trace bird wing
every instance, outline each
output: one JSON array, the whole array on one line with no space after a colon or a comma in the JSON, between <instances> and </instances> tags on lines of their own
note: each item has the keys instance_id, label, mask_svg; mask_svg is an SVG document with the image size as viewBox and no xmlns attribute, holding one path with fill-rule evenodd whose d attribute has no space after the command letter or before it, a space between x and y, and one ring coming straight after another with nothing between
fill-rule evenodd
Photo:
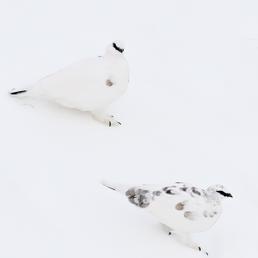
<instances>
[{"instance_id":1,"label":"bird wing","mask_svg":"<svg viewBox=\"0 0 258 258\"><path fill-rule=\"evenodd\" d=\"M184 218L191 220L198 220L201 216L202 218L203 208L206 204L205 192L201 189L185 183L181 182L177 182L169 186L157 186L145 185L134 187L129 188L125 193L126 197L128 198L129 202L141 208L150 208L155 207L155 209L159 208L170 213L173 209L176 211L184 211Z\"/></svg>"},{"instance_id":2,"label":"bird wing","mask_svg":"<svg viewBox=\"0 0 258 258\"><path fill-rule=\"evenodd\" d=\"M94 88L96 84L98 85L105 82L105 78L109 76L104 63L103 58L93 58L91 59L85 59L78 62L70 65L58 71L43 78L34 84L34 92L39 94L37 95L42 95L52 97L60 97L60 95L71 95L71 92L81 92L87 87L92 87Z\"/></svg>"},{"instance_id":3,"label":"bird wing","mask_svg":"<svg viewBox=\"0 0 258 258\"><path fill-rule=\"evenodd\" d=\"M216 222L220 214L219 210L214 210L214 204L210 203L205 190L185 183L178 182L168 186L154 186L144 185L130 188L122 193L128 198L129 202L140 208L143 208L155 217L163 224L168 226L175 231L184 232L199 232L207 229Z\"/></svg>"},{"instance_id":4,"label":"bird wing","mask_svg":"<svg viewBox=\"0 0 258 258\"><path fill-rule=\"evenodd\" d=\"M159 200L171 208L168 209L174 208L174 211L182 212L185 219L192 220L196 221L203 218L203 212L207 206L206 192L202 189L183 182L177 182L171 186L167 186L163 188L164 195L163 196L163 200Z\"/></svg>"},{"instance_id":5,"label":"bird wing","mask_svg":"<svg viewBox=\"0 0 258 258\"><path fill-rule=\"evenodd\" d=\"M87 68L86 73L88 70L89 69L94 69L96 70L95 66L99 65L103 60L102 58L98 57L96 58L86 58L66 66L56 71L41 78L38 82L42 81L46 79L52 78L59 74L66 73L71 71L80 69L80 67L83 67L83 69Z\"/></svg>"}]
</instances>

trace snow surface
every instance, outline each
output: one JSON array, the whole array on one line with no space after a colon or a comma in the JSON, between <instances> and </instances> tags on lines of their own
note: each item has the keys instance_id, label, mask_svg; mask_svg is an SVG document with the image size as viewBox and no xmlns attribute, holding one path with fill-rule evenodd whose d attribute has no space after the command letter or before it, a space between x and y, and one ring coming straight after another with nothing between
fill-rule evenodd
<instances>
[{"instance_id":1,"label":"snow surface","mask_svg":"<svg viewBox=\"0 0 258 258\"><path fill-rule=\"evenodd\" d=\"M0 86L0 115L1 119L0 150L0 258L80 258L84 257L141 258L201 257L201 254L178 244L168 237L156 220L142 210L131 205L121 196L101 186L98 182L103 178L110 181L126 183L153 183L168 184L175 181L185 181L204 187L220 182L230 189L235 198L225 201L223 216L211 230L195 236L196 240L210 252L210 257L257 257L258 209L258 100L258 0L192 0L126 1L46 0L42 1L24 0L1 0L0 5ZM109 109L124 124L120 127L109 128L95 121L87 114L44 103L24 103L8 96L7 92L12 88L20 88L81 58L102 54L107 44L116 39L123 39L127 45L125 53L130 66L130 85L126 95Z\"/></svg>"}]
</instances>

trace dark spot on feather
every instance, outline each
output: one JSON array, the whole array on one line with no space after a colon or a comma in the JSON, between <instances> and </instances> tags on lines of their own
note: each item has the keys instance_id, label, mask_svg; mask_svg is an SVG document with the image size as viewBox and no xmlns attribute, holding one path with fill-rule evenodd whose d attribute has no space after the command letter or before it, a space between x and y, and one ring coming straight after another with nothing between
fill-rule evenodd
<instances>
[{"instance_id":1,"label":"dark spot on feather","mask_svg":"<svg viewBox=\"0 0 258 258\"><path fill-rule=\"evenodd\" d=\"M166 194L175 195L176 194L175 190L170 187L166 187L162 189Z\"/></svg>"},{"instance_id":2,"label":"dark spot on feather","mask_svg":"<svg viewBox=\"0 0 258 258\"><path fill-rule=\"evenodd\" d=\"M185 211L184 213L184 217L190 220L194 220L194 216L192 212L190 211Z\"/></svg>"},{"instance_id":3,"label":"dark spot on feather","mask_svg":"<svg viewBox=\"0 0 258 258\"><path fill-rule=\"evenodd\" d=\"M175 195L179 192L178 191L177 187L173 186L167 186L169 187L165 187L162 189L166 194Z\"/></svg>"},{"instance_id":4,"label":"dark spot on feather","mask_svg":"<svg viewBox=\"0 0 258 258\"><path fill-rule=\"evenodd\" d=\"M180 211L184 209L185 204L181 202L177 203L175 207L177 209L175 210L180 210Z\"/></svg>"},{"instance_id":5,"label":"dark spot on feather","mask_svg":"<svg viewBox=\"0 0 258 258\"><path fill-rule=\"evenodd\" d=\"M106 81L106 85L110 87L114 85L114 83L109 79L107 80Z\"/></svg>"},{"instance_id":6,"label":"dark spot on feather","mask_svg":"<svg viewBox=\"0 0 258 258\"><path fill-rule=\"evenodd\" d=\"M134 188L130 188L130 189L126 191L126 196L129 196L134 195L135 191L134 192Z\"/></svg>"},{"instance_id":7,"label":"dark spot on feather","mask_svg":"<svg viewBox=\"0 0 258 258\"><path fill-rule=\"evenodd\" d=\"M145 208L149 206L151 201L153 200L153 196L148 190L137 188L130 188L130 189L126 191L126 196L127 196L129 201L133 204L141 208Z\"/></svg>"},{"instance_id":8,"label":"dark spot on feather","mask_svg":"<svg viewBox=\"0 0 258 258\"><path fill-rule=\"evenodd\" d=\"M154 190L153 195L158 196L162 195L161 194L161 191L155 191Z\"/></svg>"},{"instance_id":9,"label":"dark spot on feather","mask_svg":"<svg viewBox=\"0 0 258 258\"><path fill-rule=\"evenodd\" d=\"M191 189L193 193L197 195L201 195L201 194L197 189L196 187L192 187Z\"/></svg>"}]
</instances>

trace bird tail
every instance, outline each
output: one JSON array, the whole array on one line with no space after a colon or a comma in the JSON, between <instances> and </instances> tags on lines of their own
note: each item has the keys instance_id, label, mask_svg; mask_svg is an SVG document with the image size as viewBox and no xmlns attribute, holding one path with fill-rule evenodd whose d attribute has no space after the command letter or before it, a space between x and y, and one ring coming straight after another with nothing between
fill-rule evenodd
<instances>
[{"instance_id":1,"label":"bird tail","mask_svg":"<svg viewBox=\"0 0 258 258\"><path fill-rule=\"evenodd\" d=\"M21 90L16 90L14 89L10 91L9 94L13 96L17 95L21 95L21 96L28 92L29 91L25 89Z\"/></svg>"},{"instance_id":2,"label":"bird tail","mask_svg":"<svg viewBox=\"0 0 258 258\"><path fill-rule=\"evenodd\" d=\"M101 181L101 184L106 187L114 191L124 194L124 193L131 187L126 185L120 184L116 184L110 183L106 181Z\"/></svg>"}]
</instances>

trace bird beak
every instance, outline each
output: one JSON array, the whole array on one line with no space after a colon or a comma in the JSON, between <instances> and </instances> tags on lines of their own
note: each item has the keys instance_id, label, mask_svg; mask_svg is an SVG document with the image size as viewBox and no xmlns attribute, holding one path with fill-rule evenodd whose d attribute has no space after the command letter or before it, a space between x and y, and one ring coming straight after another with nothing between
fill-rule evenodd
<instances>
[{"instance_id":1,"label":"bird beak","mask_svg":"<svg viewBox=\"0 0 258 258\"><path fill-rule=\"evenodd\" d=\"M229 192L228 197L233 198L232 193L231 195Z\"/></svg>"}]
</instances>

